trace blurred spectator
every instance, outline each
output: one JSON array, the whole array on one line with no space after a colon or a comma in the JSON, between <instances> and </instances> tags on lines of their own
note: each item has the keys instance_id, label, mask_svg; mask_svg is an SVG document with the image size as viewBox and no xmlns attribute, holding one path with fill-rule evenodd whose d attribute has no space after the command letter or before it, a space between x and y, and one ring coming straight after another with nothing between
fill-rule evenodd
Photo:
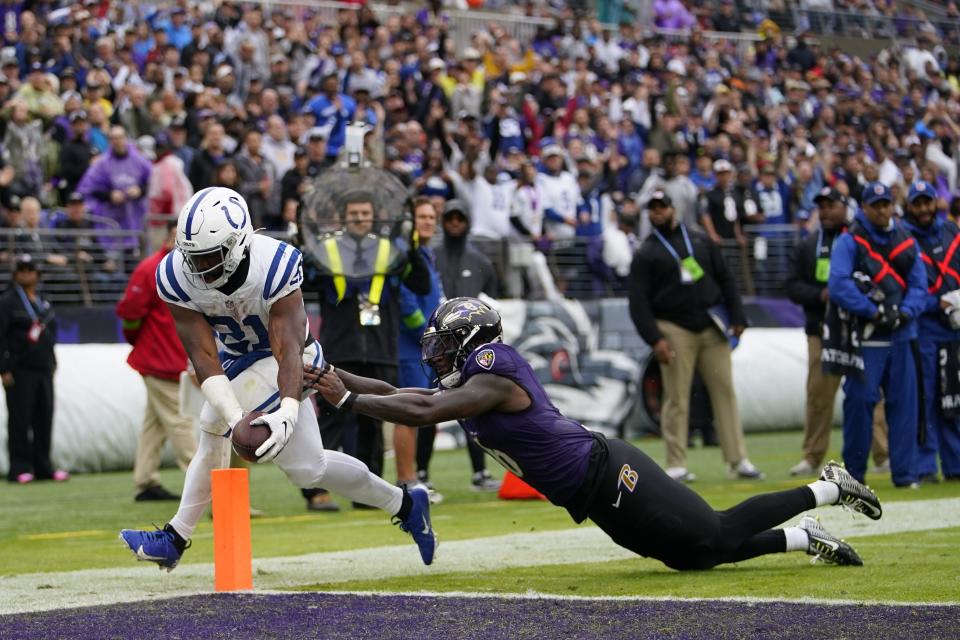
<instances>
[{"instance_id":1,"label":"blurred spectator","mask_svg":"<svg viewBox=\"0 0 960 640\"><path fill-rule=\"evenodd\" d=\"M42 227L42 212L40 203L36 198L29 196L21 200L19 209L21 218L21 222L13 239L13 248L15 253L24 254L30 254L34 265L44 264L56 270L60 271L68 265L69 259L60 253L57 244L52 235L44 234Z\"/></svg>"},{"instance_id":2,"label":"blurred spectator","mask_svg":"<svg viewBox=\"0 0 960 640\"><path fill-rule=\"evenodd\" d=\"M88 132L87 113L81 109L71 112L69 116L69 132L66 140L61 147L57 174L60 178L60 188L61 198L65 198L76 190L83 176L86 172L96 151L88 139Z\"/></svg>"},{"instance_id":3,"label":"blurred spectator","mask_svg":"<svg viewBox=\"0 0 960 640\"><path fill-rule=\"evenodd\" d=\"M278 176L283 177L294 165L294 154L297 148L296 144L289 140L286 125L282 117L278 115L271 115L267 120L266 134L262 141L262 154L275 168Z\"/></svg>"},{"instance_id":4,"label":"blurred spectator","mask_svg":"<svg viewBox=\"0 0 960 640\"><path fill-rule=\"evenodd\" d=\"M296 221L297 208L302 197L309 185L307 181L308 176L309 160L306 150L297 148L293 154L294 164L282 177L281 185L282 216L285 223Z\"/></svg>"},{"instance_id":5,"label":"blurred spectator","mask_svg":"<svg viewBox=\"0 0 960 640\"><path fill-rule=\"evenodd\" d=\"M156 136L155 157L147 189L148 211L152 218L147 227L150 248L161 246L166 233L165 217L175 219L194 192L185 172L183 161L174 152L169 135L162 132Z\"/></svg>"},{"instance_id":6,"label":"blurred spectator","mask_svg":"<svg viewBox=\"0 0 960 640\"><path fill-rule=\"evenodd\" d=\"M353 120L356 105L353 99L339 92L339 77L332 73L324 77L320 85L321 93L307 104L307 108L314 118L317 127L324 129L327 133L327 156L332 159L336 158L345 140L346 125Z\"/></svg>"},{"instance_id":7,"label":"blurred spectator","mask_svg":"<svg viewBox=\"0 0 960 640\"><path fill-rule=\"evenodd\" d=\"M725 240L734 240L742 246L747 242L742 230L742 219L747 216L745 193L737 190L734 182L733 167L729 161L721 159L715 162L713 167L717 182L715 187L706 193L703 200L701 218L702 225L713 242L721 243Z\"/></svg>"},{"instance_id":8,"label":"blurred spectator","mask_svg":"<svg viewBox=\"0 0 960 640\"><path fill-rule=\"evenodd\" d=\"M152 166L129 141L122 126L113 126L110 130L110 149L93 163L84 175L77 189L87 200L94 214L115 221L122 229L141 232L144 227L144 219L147 209L146 195ZM136 238L125 238L117 243L130 249L139 244Z\"/></svg>"},{"instance_id":9,"label":"blurred spectator","mask_svg":"<svg viewBox=\"0 0 960 640\"><path fill-rule=\"evenodd\" d=\"M155 274L161 260L173 249L176 235L176 221L170 221L165 226L167 233L162 248L140 263L133 271L123 297L117 305L116 312L123 322L124 335L133 347L127 359L129 365L142 375L147 392L147 405L142 428L139 435L133 473L135 501L179 500L180 496L170 492L160 484L159 467L165 443L170 440L179 468L185 471L197 448L193 427L193 419L180 415L180 394L181 374L187 369L187 355L177 335L172 315L157 293Z\"/></svg>"},{"instance_id":10,"label":"blurred spectator","mask_svg":"<svg viewBox=\"0 0 960 640\"><path fill-rule=\"evenodd\" d=\"M55 469L50 460L54 405L53 374L56 368L55 349L57 326L52 306L37 291L40 275L38 266L27 253L17 259L12 285L3 296L0 305L0 378L6 393L8 449L10 465L7 477L8 481L24 484L37 480L66 481L70 475L65 471Z\"/></svg>"},{"instance_id":11,"label":"blurred spectator","mask_svg":"<svg viewBox=\"0 0 960 640\"><path fill-rule=\"evenodd\" d=\"M731 339L738 340L746 325L746 319L733 276L727 269L718 246L700 233L689 230L677 220L669 197L661 190L651 195L648 207L653 231L643 243L634 258L628 282L630 314L639 334L652 348L661 370L664 400L661 417L661 429L666 447L666 473L676 480L690 482L696 477L687 467L686 455L691 385L694 371L699 372L708 390L723 456L732 476L747 479L763 479L763 474L748 461L732 380Z\"/></svg>"},{"instance_id":12,"label":"blurred spectator","mask_svg":"<svg viewBox=\"0 0 960 640\"><path fill-rule=\"evenodd\" d=\"M26 102L15 100L9 104L9 119L2 141L3 162L13 167L15 176L9 188L14 193L22 197L39 193L42 185L42 172L40 163L43 141L43 122L39 119L32 120Z\"/></svg>"},{"instance_id":13,"label":"blurred spectator","mask_svg":"<svg viewBox=\"0 0 960 640\"><path fill-rule=\"evenodd\" d=\"M193 158L188 173L189 179L195 191L214 185L214 174L218 166L223 162L227 155L224 144L226 135L224 127L218 123L209 124L199 149Z\"/></svg>"},{"instance_id":14,"label":"blurred spectator","mask_svg":"<svg viewBox=\"0 0 960 640\"><path fill-rule=\"evenodd\" d=\"M283 228L279 203L279 180L276 167L262 154L262 134L254 129L248 129L244 135L242 146L234 158L240 178L238 191L244 196L249 207L249 211L255 228L265 227L269 230L279 230Z\"/></svg>"},{"instance_id":15,"label":"blurred spectator","mask_svg":"<svg viewBox=\"0 0 960 640\"><path fill-rule=\"evenodd\" d=\"M536 180L543 198L543 232L549 239L574 237L577 217L576 212L581 199L579 185L573 174L565 168L565 161L562 147L554 141L548 141L541 152L543 164Z\"/></svg>"},{"instance_id":16,"label":"blurred spectator","mask_svg":"<svg viewBox=\"0 0 960 640\"><path fill-rule=\"evenodd\" d=\"M63 234L57 234L55 238L58 249L68 260L72 259L78 270L83 270L88 277L101 282L120 281L124 277L114 257L105 249L95 232L96 224L88 216L84 196L77 191L67 197L64 212L54 217L52 226L55 230L68 232Z\"/></svg>"}]
</instances>

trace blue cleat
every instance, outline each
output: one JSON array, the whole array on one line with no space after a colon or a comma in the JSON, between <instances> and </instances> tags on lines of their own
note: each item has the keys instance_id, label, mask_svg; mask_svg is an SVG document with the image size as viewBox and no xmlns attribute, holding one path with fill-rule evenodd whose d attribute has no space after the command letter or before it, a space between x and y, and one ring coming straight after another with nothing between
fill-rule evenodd
<instances>
[{"instance_id":1,"label":"blue cleat","mask_svg":"<svg viewBox=\"0 0 960 640\"><path fill-rule=\"evenodd\" d=\"M166 569L169 573L176 567L182 555L182 551L176 545L177 535L170 529L166 528L153 531L146 531L125 529L120 532L120 538L124 545L131 550L139 561L148 561L157 563L160 569Z\"/></svg>"},{"instance_id":2,"label":"blue cleat","mask_svg":"<svg viewBox=\"0 0 960 640\"><path fill-rule=\"evenodd\" d=\"M421 557L425 565L430 565L433 561L438 542L431 523L429 510L430 506L428 489L422 485L418 485L408 490L413 503L410 513L405 521L395 521L403 531L411 534L419 549Z\"/></svg>"}]
</instances>

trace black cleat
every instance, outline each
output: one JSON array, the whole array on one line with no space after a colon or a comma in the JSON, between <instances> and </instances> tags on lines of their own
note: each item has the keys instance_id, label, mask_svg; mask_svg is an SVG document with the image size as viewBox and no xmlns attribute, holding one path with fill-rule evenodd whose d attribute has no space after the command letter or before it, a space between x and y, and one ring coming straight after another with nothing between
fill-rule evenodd
<instances>
[{"instance_id":1,"label":"black cleat","mask_svg":"<svg viewBox=\"0 0 960 640\"><path fill-rule=\"evenodd\" d=\"M872 519L879 520L882 515L881 505L875 493L867 486L859 482L840 464L834 461L830 461L824 467L818 479L834 483L838 486L840 493L838 504L853 511L863 514Z\"/></svg>"},{"instance_id":2,"label":"black cleat","mask_svg":"<svg viewBox=\"0 0 960 640\"><path fill-rule=\"evenodd\" d=\"M814 556L812 561L813 565L819 560L837 565L862 566L863 562L853 548L846 542L830 534L825 530L817 519L806 515L800 522L798 526L807 532L809 541L807 552L808 555Z\"/></svg>"}]
</instances>

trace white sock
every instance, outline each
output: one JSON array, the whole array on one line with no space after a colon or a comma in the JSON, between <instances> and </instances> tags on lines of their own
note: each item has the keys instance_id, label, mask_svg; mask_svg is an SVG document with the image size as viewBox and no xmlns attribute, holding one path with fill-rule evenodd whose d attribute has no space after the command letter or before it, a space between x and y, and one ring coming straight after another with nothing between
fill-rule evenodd
<instances>
[{"instance_id":1,"label":"white sock","mask_svg":"<svg viewBox=\"0 0 960 640\"><path fill-rule=\"evenodd\" d=\"M344 496L354 501L379 508L394 516L399 512L403 495L402 490L370 472L365 464L355 458L337 451L326 450L326 470L320 483L321 487Z\"/></svg>"},{"instance_id":2,"label":"white sock","mask_svg":"<svg viewBox=\"0 0 960 640\"><path fill-rule=\"evenodd\" d=\"M839 502L840 496L840 492L839 488L835 483L823 480L818 480L806 485L811 489L814 494L817 507L824 506L833 505Z\"/></svg>"},{"instance_id":3,"label":"white sock","mask_svg":"<svg viewBox=\"0 0 960 640\"><path fill-rule=\"evenodd\" d=\"M798 527L785 527L783 530L786 540L786 551L807 551L809 547L809 538L806 530Z\"/></svg>"},{"instance_id":4,"label":"white sock","mask_svg":"<svg viewBox=\"0 0 960 640\"><path fill-rule=\"evenodd\" d=\"M187 469L179 508L174 518L169 521L171 525L183 539L189 540L202 515L211 501L211 470L219 468L224 468L229 465L230 453L230 438L214 435L201 430L197 452Z\"/></svg>"}]
</instances>

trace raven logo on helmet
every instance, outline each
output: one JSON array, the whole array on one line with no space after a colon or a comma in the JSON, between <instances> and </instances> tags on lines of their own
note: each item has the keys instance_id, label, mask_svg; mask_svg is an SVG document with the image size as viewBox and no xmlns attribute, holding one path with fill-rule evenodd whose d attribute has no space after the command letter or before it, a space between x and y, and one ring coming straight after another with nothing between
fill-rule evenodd
<instances>
[{"instance_id":1,"label":"raven logo on helmet","mask_svg":"<svg viewBox=\"0 0 960 640\"><path fill-rule=\"evenodd\" d=\"M209 187L198 192L183 206L178 219L176 246L184 258L183 271L198 288L211 289L222 286L240 265L250 244L253 233L247 204L239 193L225 187Z\"/></svg>"},{"instance_id":2,"label":"raven logo on helmet","mask_svg":"<svg viewBox=\"0 0 960 640\"><path fill-rule=\"evenodd\" d=\"M484 344L502 342L501 318L498 312L482 301L475 298L460 297L445 301L433 312L421 340L423 364L431 368L435 375L435 384L442 388L452 388L461 384L462 370L468 358L473 351ZM493 352L490 352L489 367L493 364ZM482 364L478 355L478 364Z\"/></svg>"}]
</instances>

